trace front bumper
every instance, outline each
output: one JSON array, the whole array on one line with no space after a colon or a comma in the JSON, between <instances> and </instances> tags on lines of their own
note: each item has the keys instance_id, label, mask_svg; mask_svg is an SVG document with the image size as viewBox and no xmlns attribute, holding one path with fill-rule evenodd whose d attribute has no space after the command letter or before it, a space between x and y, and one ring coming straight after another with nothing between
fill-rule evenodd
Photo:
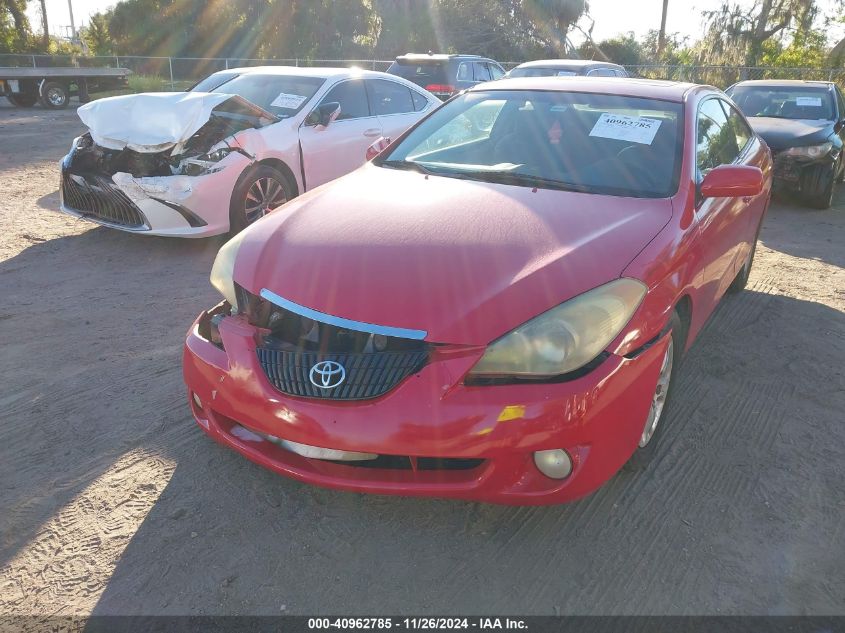
<instances>
[{"instance_id":1,"label":"front bumper","mask_svg":"<svg viewBox=\"0 0 845 633\"><path fill-rule=\"evenodd\" d=\"M227 317L218 324L225 351L200 336L200 321L207 316L203 313L187 334L182 367L194 418L208 435L260 465L303 482L350 491L386 494L446 497L499 503L535 505L570 501L591 493L616 473L635 451L650 404L667 341L665 336L633 358L611 355L591 373L568 382L550 384L467 387L461 381L466 371L474 365L483 350L478 348L438 349L428 364L382 397L366 401L321 401L284 395L271 386L259 363L256 352L256 328L240 317ZM484 460L479 466L463 470L399 470L352 465L304 457L244 432L241 428L312 446L390 456L409 456ZM533 463L533 451L554 448L565 448L573 459L573 473L562 481L542 476Z\"/></svg>"},{"instance_id":2,"label":"front bumper","mask_svg":"<svg viewBox=\"0 0 845 633\"><path fill-rule=\"evenodd\" d=\"M773 184L774 188L792 190L800 192L804 185L804 175L808 170L817 168L832 169L837 157L833 152L817 158L789 156L783 151L773 152Z\"/></svg>"},{"instance_id":3,"label":"front bumper","mask_svg":"<svg viewBox=\"0 0 845 633\"><path fill-rule=\"evenodd\" d=\"M61 160L60 199L60 210L67 214L119 230L148 235L195 238L202 238L226 233L229 229L229 212L230 202L237 179L250 161L236 152L221 161L221 170L207 175L134 178L128 174L113 175L77 173L70 167L74 150Z\"/></svg>"}]
</instances>

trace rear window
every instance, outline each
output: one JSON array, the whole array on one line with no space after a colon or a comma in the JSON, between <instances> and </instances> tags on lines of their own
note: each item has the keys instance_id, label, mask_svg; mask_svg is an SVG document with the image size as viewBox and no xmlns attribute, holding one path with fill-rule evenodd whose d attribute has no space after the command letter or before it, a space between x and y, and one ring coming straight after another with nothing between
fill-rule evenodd
<instances>
[{"instance_id":1,"label":"rear window","mask_svg":"<svg viewBox=\"0 0 845 633\"><path fill-rule=\"evenodd\" d=\"M563 68L541 67L530 67L526 68L515 68L509 72L509 77L536 77L559 76L571 76L579 74L576 70L574 70Z\"/></svg>"},{"instance_id":2,"label":"rear window","mask_svg":"<svg viewBox=\"0 0 845 633\"><path fill-rule=\"evenodd\" d=\"M747 117L766 117L792 119L834 120L834 106L831 91L825 87L757 86L737 86L728 93Z\"/></svg>"},{"instance_id":3,"label":"rear window","mask_svg":"<svg viewBox=\"0 0 845 633\"><path fill-rule=\"evenodd\" d=\"M420 86L425 87L432 84L445 84L449 83L444 62L439 62L421 63L416 61L412 62L397 62L392 63L388 69L388 73L405 78Z\"/></svg>"}]
</instances>

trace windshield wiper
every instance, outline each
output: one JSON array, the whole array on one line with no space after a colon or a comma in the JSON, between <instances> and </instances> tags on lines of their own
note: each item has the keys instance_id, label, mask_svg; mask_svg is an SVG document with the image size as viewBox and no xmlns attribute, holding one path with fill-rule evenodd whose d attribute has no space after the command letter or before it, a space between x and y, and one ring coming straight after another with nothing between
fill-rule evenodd
<instances>
[{"instance_id":1,"label":"windshield wiper","mask_svg":"<svg viewBox=\"0 0 845 633\"><path fill-rule=\"evenodd\" d=\"M423 174L430 175L435 173L433 171L414 161L404 160L384 160L379 163L380 166L396 169L413 170Z\"/></svg>"},{"instance_id":2,"label":"windshield wiper","mask_svg":"<svg viewBox=\"0 0 845 633\"><path fill-rule=\"evenodd\" d=\"M527 186L564 191L590 193L594 192L590 187L535 175L495 170L496 171L473 171L445 173L441 175L459 177L486 182Z\"/></svg>"}]
</instances>

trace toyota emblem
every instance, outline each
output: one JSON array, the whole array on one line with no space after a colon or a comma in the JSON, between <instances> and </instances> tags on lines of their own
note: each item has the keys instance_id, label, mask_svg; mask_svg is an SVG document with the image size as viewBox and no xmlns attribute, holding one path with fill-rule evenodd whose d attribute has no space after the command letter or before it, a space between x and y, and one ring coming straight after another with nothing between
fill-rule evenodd
<instances>
[{"instance_id":1,"label":"toyota emblem","mask_svg":"<svg viewBox=\"0 0 845 633\"><path fill-rule=\"evenodd\" d=\"M346 377L346 372L344 367L340 364L334 361L321 361L312 366L309 373L309 379L312 384L321 389L332 389L343 383Z\"/></svg>"}]
</instances>

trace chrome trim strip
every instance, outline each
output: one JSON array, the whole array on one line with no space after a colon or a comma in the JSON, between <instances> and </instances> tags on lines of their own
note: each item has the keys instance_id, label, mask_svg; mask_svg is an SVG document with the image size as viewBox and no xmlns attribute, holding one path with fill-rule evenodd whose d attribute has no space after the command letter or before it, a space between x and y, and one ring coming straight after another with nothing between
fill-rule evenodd
<instances>
[{"instance_id":1,"label":"chrome trim strip","mask_svg":"<svg viewBox=\"0 0 845 633\"><path fill-rule=\"evenodd\" d=\"M282 297L265 288L259 292L261 297L284 309L313 320L348 329L368 333L415 340L423 340L427 335L427 331L372 324L348 319L327 314L298 304Z\"/></svg>"}]
</instances>

